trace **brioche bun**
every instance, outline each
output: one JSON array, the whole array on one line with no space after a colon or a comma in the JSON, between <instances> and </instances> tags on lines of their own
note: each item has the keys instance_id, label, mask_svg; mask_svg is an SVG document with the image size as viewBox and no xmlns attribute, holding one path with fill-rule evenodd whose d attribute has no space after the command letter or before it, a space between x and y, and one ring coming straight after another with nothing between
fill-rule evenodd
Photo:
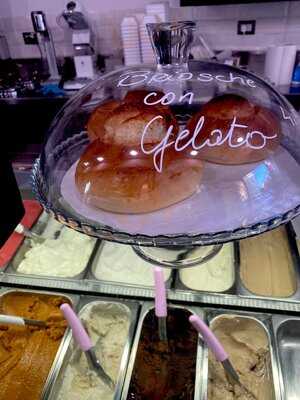
<instances>
[{"instance_id":1,"label":"brioche bun","mask_svg":"<svg viewBox=\"0 0 300 400\"><path fill-rule=\"evenodd\" d=\"M236 124L248 126L246 128L236 127L233 132L232 139L233 146L229 146L229 140L224 141L221 145L209 146L205 145L199 152L200 157L204 160L216 163L225 164L243 164L257 162L266 159L279 145L281 137L281 129L279 120L272 111L262 106L255 104L239 95L227 94L215 98L207 103L192 117L187 126L191 133L194 131L199 120L203 115L204 119L204 123L196 142L197 147L210 137L211 142L216 142L219 136L218 130L222 132L222 136L224 139L235 117L236 119ZM267 138L264 147L259 148L263 143L262 136L256 132L260 132ZM252 148L246 143L239 146L239 143L244 143L248 135ZM250 138L249 132L253 132ZM276 137L270 138L275 135Z\"/></svg>"}]
</instances>

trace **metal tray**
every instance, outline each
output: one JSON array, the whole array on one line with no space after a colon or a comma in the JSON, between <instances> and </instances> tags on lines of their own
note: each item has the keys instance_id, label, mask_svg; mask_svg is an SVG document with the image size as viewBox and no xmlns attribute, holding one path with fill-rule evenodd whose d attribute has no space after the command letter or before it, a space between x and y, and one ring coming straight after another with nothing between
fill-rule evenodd
<instances>
[{"instance_id":1,"label":"metal tray","mask_svg":"<svg viewBox=\"0 0 300 400\"><path fill-rule=\"evenodd\" d=\"M5 274L15 274L21 276L35 278L33 277L45 278L45 280L53 279L57 281L58 280L80 280L84 278L87 272L89 266L96 252L98 245L98 240L96 240L94 247L91 253L87 264L81 273L76 275L72 277L64 277L62 278L49 275L45 275L25 274L18 272L18 267L24 258L27 251L31 249L31 240L25 237L21 245L18 249L12 260L6 265L2 271ZM35 233L42 235L49 221L52 217L47 213L43 212L40 217L31 229ZM62 229L64 226L62 224Z\"/></svg>"},{"instance_id":2,"label":"metal tray","mask_svg":"<svg viewBox=\"0 0 300 400\"><path fill-rule=\"evenodd\" d=\"M123 389L121 397L121 400L126 400L128 395L129 388L134 365L141 333L144 320L149 311L154 308L153 302L145 302L143 305L137 327L133 345L128 365L127 372ZM201 370L200 368L203 363L202 340L199 338L198 342L196 363L195 384L194 400L200 399L201 387ZM194 314L196 314L203 318L203 312L200 308L188 305L184 306L174 305L169 304L168 307L184 309L189 311Z\"/></svg>"},{"instance_id":3,"label":"metal tray","mask_svg":"<svg viewBox=\"0 0 300 400\"><path fill-rule=\"evenodd\" d=\"M124 348L120 366L120 370L115 391L114 400L119 399L121 394L127 368L128 360L130 354L138 316L140 305L138 302L132 301L113 300L109 298L90 296L81 296L81 297L78 309L79 314L82 312L93 303L110 303L121 304L128 308L131 316L131 320L128 333L128 337ZM60 352L55 368L51 377L43 394L42 400L52 400L56 399L63 382L64 374L72 353L72 333L69 331L63 347Z\"/></svg>"},{"instance_id":4,"label":"metal tray","mask_svg":"<svg viewBox=\"0 0 300 400\"><path fill-rule=\"evenodd\" d=\"M270 359L270 369L272 374L273 388L273 400L281 400L280 375L280 371L278 367L278 362L276 348L276 342L273 329L272 322L272 318L270 314L260 314L245 312L238 312L226 310L207 309L205 315L209 325L215 320L220 317L225 315L229 315L236 316L240 318L248 318L253 320L264 329L268 338L269 343ZM203 378L202 387L203 391L201 395L200 399L207 399L208 381L208 350L205 345L204 352L204 364L202 369L205 375L203 373Z\"/></svg>"},{"instance_id":5,"label":"metal tray","mask_svg":"<svg viewBox=\"0 0 300 400\"><path fill-rule=\"evenodd\" d=\"M238 269L236 253L236 247L238 246L236 242L234 242L233 245L233 264L234 272L233 270L234 277L233 284L227 289L225 291L215 292L213 293L222 294L236 294L237 292L236 288L237 274ZM188 291L195 293L204 292L211 293L213 292L208 291L191 289L182 282L180 275L180 270L176 270L175 273L175 288L179 290ZM205 264L201 264L203 265L199 265L199 268L205 267Z\"/></svg>"},{"instance_id":6,"label":"metal tray","mask_svg":"<svg viewBox=\"0 0 300 400\"><path fill-rule=\"evenodd\" d=\"M141 289L150 290L148 289L153 289L153 286L149 285L134 284L130 284L116 281L109 281L100 279L96 277L95 272L98 263L105 245L105 241L101 241L101 243L98 248L97 252L93 258L92 262L90 263L86 277L86 279L90 279L95 281L100 282L106 285L110 285L112 289L112 293L119 295L120 291L117 287L123 287L131 290L133 296L137 295L136 289L140 290ZM166 282L166 288L169 289L172 284L174 275L174 271L170 269L170 276ZM154 266L150 264L151 268ZM114 288L117 290L114 292Z\"/></svg>"},{"instance_id":7,"label":"metal tray","mask_svg":"<svg viewBox=\"0 0 300 400\"><path fill-rule=\"evenodd\" d=\"M59 296L67 298L75 309L77 308L79 300L79 296L71 294L59 293L44 291L32 290L14 289L0 288L0 298L9 293L31 293L44 295L55 296ZM56 365L60 357L61 352L64 347L70 333L69 327L67 328L61 341L55 357L53 361L52 366L48 374L42 393L42 398L43 398L45 391L48 386L54 372L56 368Z\"/></svg>"},{"instance_id":8,"label":"metal tray","mask_svg":"<svg viewBox=\"0 0 300 400\"><path fill-rule=\"evenodd\" d=\"M283 400L299 399L300 397L299 377L300 371L300 318L285 316L273 316L272 319L277 344L278 366L280 373L280 381Z\"/></svg>"}]
</instances>

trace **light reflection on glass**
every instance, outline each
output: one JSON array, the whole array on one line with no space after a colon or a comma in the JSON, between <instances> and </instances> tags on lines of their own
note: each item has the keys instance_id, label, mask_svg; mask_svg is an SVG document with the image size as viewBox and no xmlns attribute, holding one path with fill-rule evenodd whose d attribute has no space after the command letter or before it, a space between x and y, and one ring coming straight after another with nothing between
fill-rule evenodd
<instances>
[{"instance_id":1,"label":"light reflection on glass","mask_svg":"<svg viewBox=\"0 0 300 400\"><path fill-rule=\"evenodd\" d=\"M247 201L249 196L248 195L247 188L245 184L241 181L239 183L238 181L238 186L239 190L240 198L242 201Z\"/></svg>"},{"instance_id":2,"label":"light reflection on glass","mask_svg":"<svg viewBox=\"0 0 300 400\"><path fill-rule=\"evenodd\" d=\"M85 187L84 190L84 194L88 193L90 189L91 184L92 183L88 182Z\"/></svg>"},{"instance_id":3,"label":"light reflection on glass","mask_svg":"<svg viewBox=\"0 0 300 400\"><path fill-rule=\"evenodd\" d=\"M258 186L262 188L264 187L266 182L269 175L269 171L266 165L262 163L253 170L253 175L256 182Z\"/></svg>"}]
</instances>

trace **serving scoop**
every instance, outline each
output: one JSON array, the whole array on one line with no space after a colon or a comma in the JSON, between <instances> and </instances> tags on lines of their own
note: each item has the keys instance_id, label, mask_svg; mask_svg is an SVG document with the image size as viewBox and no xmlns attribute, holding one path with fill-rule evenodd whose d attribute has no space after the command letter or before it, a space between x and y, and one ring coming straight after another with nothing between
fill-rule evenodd
<instances>
[{"instance_id":1,"label":"serving scoop","mask_svg":"<svg viewBox=\"0 0 300 400\"><path fill-rule=\"evenodd\" d=\"M45 321L29 319L12 315L0 314L0 323L4 324L15 325L23 326L27 325L43 327L46 327L47 325Z\"/></svg>"},{"instance_id":2,"label":"serving scoop","mask_svg":"<svg viewBox=\"0 0 300 400\"><path fill-rule=\"evenodd\" d=\"M47 238L44 237L35 233L29 229L24 226L23 224L19 223L15 229L15 233L16 232L32 240L37 243L44 243ZM61 230L57 230L54 234L54 238L55 240L58 239L61 233Z\"/></svg>"},{"instance_id":3,"label":"serving scoop","mask_svg":"<svg viewBox=\"0 0 300 400\"><path fill-rule=\"evenodd\" d=\"M15 229L15 233L16 232L36 242L37 243L42 243L46 240L43 237L33 232L27 228L24 225L20 224L19 223Z\"/></svg>"},{"instance_id":4,"label":"serving scoop","mask_svg":"<svg viewBox=\"0 0 300 400\"><path fill-rule=\"evenodd\" d=\"M94 370L103 382L113 391L115 390L115 384L108 374L104 370L101 364L96 355L94 347L92 342L82 323L80 319L73 310L69 304L65 303L60 306L60 308L64 316L72 330L72 333L74 338L81 350L85 353L90 369Z\"/></svg>"},{"instance_id":5,"label":"serving scoop","mask_svg":"<svg viewBox=\"0 0 300 400\"><path fill-rule=\"evenodd\" d=\"M226 377L230 384L234 385L238 384L244 391L249 396L249 400L256 400L256 398L251 391L244 386L241 382L239 376L229 359L229 357L224 348L218 339L212 331L199 316L193 315L188 318L190 322L193 326L201 335L204 341L211 350L214 355L219 362L221 362L225 371Z\"/></svg>"}]
</instances>

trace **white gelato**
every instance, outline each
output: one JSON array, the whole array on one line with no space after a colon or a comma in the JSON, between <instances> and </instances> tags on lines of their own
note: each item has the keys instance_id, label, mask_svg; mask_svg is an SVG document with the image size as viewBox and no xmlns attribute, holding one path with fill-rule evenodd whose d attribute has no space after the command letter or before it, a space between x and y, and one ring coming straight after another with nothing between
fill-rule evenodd
<instances>
[{"instance_id":1,"label":"white gelato","mask_svg":"<svg viewBox=\"0 0 300 400\"><path fill-rule=\"evenodd\" d=\"M80 233L63 225L51 218L41 236L47 239L42 243L38 243L31 239L31 248L26 252L25 257L18 266L17 272L25 274L29 274L59 277L73 277L79 274L85 269L95 244L95 239ZM59 237L54 240L55 234L60 231Z\"/></svg>"},{"instance_id":2,"label":"white gelato","mask_svg":"<svg viewBox=\"0 0 300 400\"><path fill-rule=\"evenodd\" d=\"M93 272L96 278L100 280L136 285L150 286L154 286L153 270L154 266L151 264L145 261L135 253L131 246L108 242L104 242L102 249L98 255L98 259ZM169 269L164 268L165 281L169 279L171 272Z\"/></svg>"},{"instance_id":3,"label":"white gelato","mask_svg":"<svg viewBox=\"0 0 300 400\"><path fill-rule=\"evenodd\" d=\"M207 262L198 266L181 270L179 273L180 275L180 279L185 286L193 290L220 292L227 291L233 284L235 279L234 260L234 249L233 244L225 244L217 255Z\"/></svg>"},{"instance_id":4,"label":"white gelato","mask_svg":"<svg viewBox=\"0 0 300 400\"><path fill-rule=\"evenodd\" d=\"M105 371L115 382L117 382L122 358L124 349L128 336L130 321L130 310L125 306L121 304L101 302L93 302L80 314L80 318L83 320L95 347L97 357ZM71 348L72 353L63 376L62 385L57 396L57 400L113 400L114 396L114 392L105 385L94 371L89 369L86 357L80 349L72 343Z\"/></svg>"}]
</instances>

